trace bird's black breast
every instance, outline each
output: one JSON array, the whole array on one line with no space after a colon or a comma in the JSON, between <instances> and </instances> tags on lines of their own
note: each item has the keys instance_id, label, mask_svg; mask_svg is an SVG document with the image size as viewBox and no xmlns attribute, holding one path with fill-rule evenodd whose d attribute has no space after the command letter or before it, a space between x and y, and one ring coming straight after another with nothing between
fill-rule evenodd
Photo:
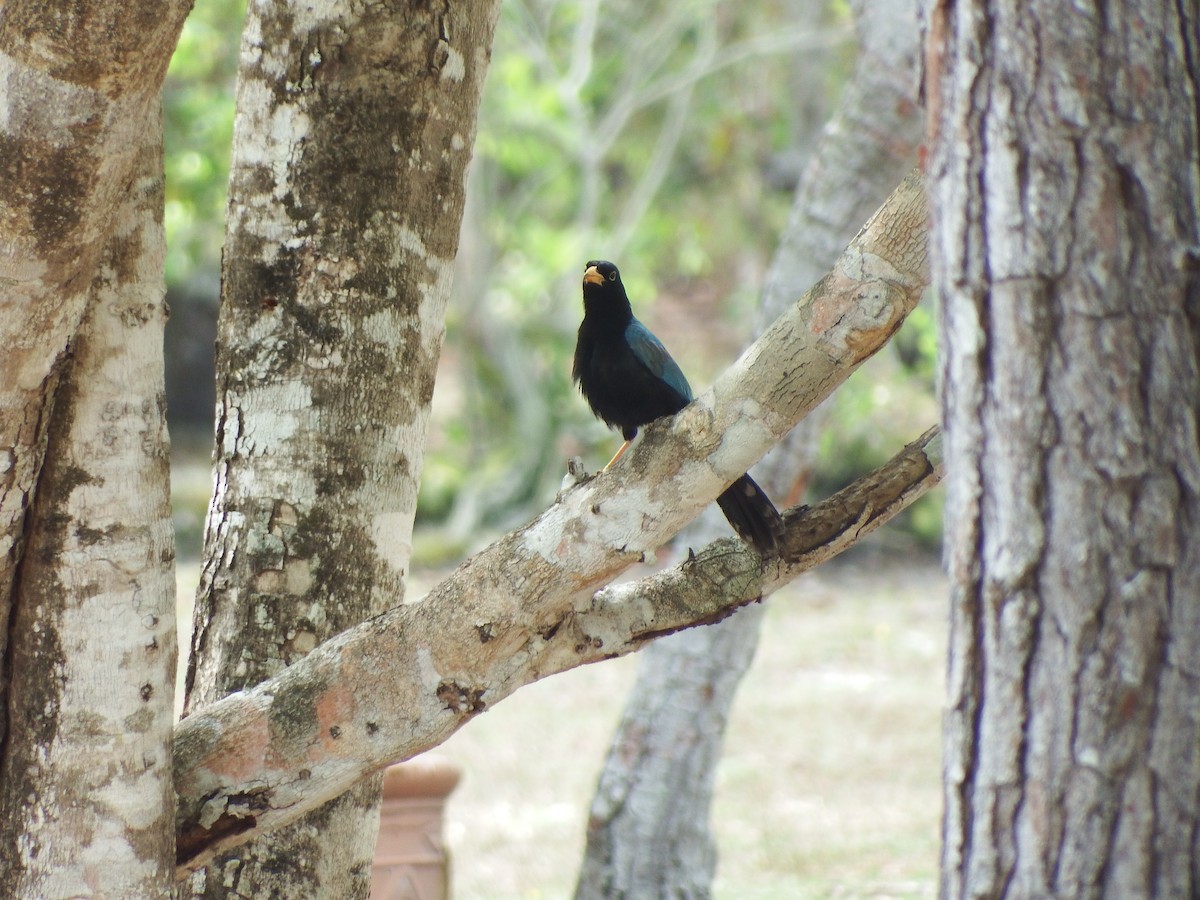
<instances>
[{"instance_id":1,"label":"bird's black breast","mask_svg":"<svg viewBox=\"0 0 1200 900\"><path fill-rule=\"evenodd\" d=\"M588 328L586 320L579 332L573 374L593 412L609 425L620 429L626 439L632 439L638 428L656 419L674 414L685 407L689 401L678 390L648 368L631 349L623 331L596 332Z\"/></svg>"}]
</instances>

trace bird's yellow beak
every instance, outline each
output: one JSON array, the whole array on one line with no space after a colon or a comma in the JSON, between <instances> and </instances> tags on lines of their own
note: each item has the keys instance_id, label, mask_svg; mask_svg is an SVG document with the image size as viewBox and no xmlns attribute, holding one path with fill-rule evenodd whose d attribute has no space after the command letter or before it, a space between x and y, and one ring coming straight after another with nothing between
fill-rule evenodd
<instances>
[{"instance_id":1,"label":"bird's yellow beak","mask_svg":"<svg viewBox=\"0 0 1200 900\"><path fill-rule=\"evenodd\" d=\"M604 278L598 271L596 266L589 266L586 270L583 279L584 283L603 284L604 282Z\"/></svg>"}]
</instances>

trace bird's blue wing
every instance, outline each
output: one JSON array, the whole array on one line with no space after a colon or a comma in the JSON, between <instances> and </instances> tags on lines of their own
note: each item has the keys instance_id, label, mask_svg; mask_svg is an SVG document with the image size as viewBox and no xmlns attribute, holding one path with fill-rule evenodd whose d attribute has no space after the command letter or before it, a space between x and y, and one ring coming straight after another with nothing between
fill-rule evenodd
<instances>
[{"instance_id":1,"label":"bird's blue wing","mask_svg":"<svg viewBox=\"0 0 1200 900\"><path fill-rule=\"evenodd\" d=\"M626 342L636 357L655 375L676 391L689 403L693 398L691 388L682 372L659 339L636 318L625 329Z\"/></svg>"}]
</instances>

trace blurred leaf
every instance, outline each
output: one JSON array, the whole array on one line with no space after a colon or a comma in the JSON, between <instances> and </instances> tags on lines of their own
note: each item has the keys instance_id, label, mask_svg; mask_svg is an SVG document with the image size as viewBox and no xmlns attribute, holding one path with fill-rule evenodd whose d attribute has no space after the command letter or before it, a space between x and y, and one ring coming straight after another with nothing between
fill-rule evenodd
<instances>
[{"instance_id":1,"label":"blurred leaf","mask_svg":"<svg viewBox=\"0 0 1200 900\"><path fill-rule=\"evenodd\" d=\"M235 82L241 24L244 17L244 0L200 0L187 20L169 67L163 96L166 191L167 283L178 287L205 272L215 273L219 267L232 139Z\"/></svg>"},{"instance_id":2,"label":"blurred leaf","mask_svg":"<svg viewBox=\"0 0 1200 900\"><path fill-rule=\"evenodd\" d=\"M790 207L790 191L767 186L770 162L820 126L854 59L847 0L765 0L751 5L704 0L511 0L503 5L481 111L460 255L479 264L461 265L448 315L448 345L456 351L439 384L421 499L422 516L441 519L471 492L478 523L545 504L560 478L565 454L584 453L593 467L612 451L610 435L592 416L569 380L574 334L581 313L578 278L584 260L601 255L619 262L639 316L653 323L699 389L730 360L747 331L762 276ZM223 234L243 0L199 0L183 31L165 86L167 282L216 284ZM932 315L920 309L897 337L891 370L868 368L843 389L826 443L827 484L836 485L877 463L926 426L896 410L933 407L913 400L932 384L935 330ZM672 104L682 104L682 123L672 131ZM506 508L489 510L485 493Z\"/></svg>"}]
</instances>

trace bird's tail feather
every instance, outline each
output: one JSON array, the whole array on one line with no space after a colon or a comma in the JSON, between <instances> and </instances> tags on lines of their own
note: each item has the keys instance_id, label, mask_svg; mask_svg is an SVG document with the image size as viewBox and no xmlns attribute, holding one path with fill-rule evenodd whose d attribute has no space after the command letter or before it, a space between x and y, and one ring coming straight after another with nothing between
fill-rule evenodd
<instances>
[{"instance_id":1,"label":"bird's tail feather","mask_svg":"<svg viewBox=\"0 0 1200 900\"><path fill-rule=\"evenodd\" d=\"M734 482L717 498L717 502L732 527L742 539L755 547L763 557L775 553L783 533L783 519L768 496L747 473Z\"/></svg>"}]
</instances>

